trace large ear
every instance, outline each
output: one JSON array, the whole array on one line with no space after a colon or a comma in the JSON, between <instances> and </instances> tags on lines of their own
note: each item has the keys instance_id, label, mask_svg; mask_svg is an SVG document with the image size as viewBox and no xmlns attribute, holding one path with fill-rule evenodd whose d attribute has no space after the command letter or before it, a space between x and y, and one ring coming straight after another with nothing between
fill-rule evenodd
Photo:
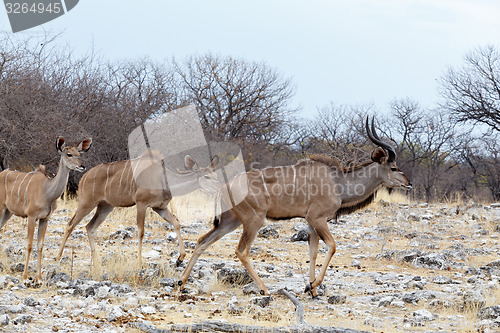
<instances>
[{"instance_id":1,"label":"large ear","mask_svg":"<svg viewBox=\"0 0 500 333\"><path fill-rule=\"evenodd\" d=\"M209 169L210 168L213 170L217 167L219 163L219 159L218 155L215 155L212 159L209 165Z\"/></svg>"},{"instance_id":2,"label":"large ear","mask_svg":"<svg viewBox=\"0 0 500 333\"><path fill-rule=\"evenodd\" d=\"M373 151L371 155L371 159L375 162L381 164L387 160L387 156L385 152L382 148L378 147Z\"/></svg>"},{"instance_id":3,"label":"large ear","mask_svg":"<svg viewBox=\"0 0 500 333\"><path fill-rule=\"evenodd\" d=\"M56 149L61 152L65 145L65 141L63 137L58 137L56 141Z\"/></svg>"},{"instance_id":4,"label":"large ear","mask_svg":"<svg viewBox=\"0 0 500 333\"><path fill-rule=\"evenodd\" d=\"M87 152L89 148L90 148L92 143L92 139L90 138L82 141L76 146L75 147L76 150L80 152Z\"/></svg>"},{"instance_id":5,"label":"large ear","mask_svg":"<svg viewBox=\"0 0 500 333\"><path fill-rule=\"evenodd\" d=\"M194 158L189 155L186 155L184 161L185 165L185 169L189 171L194 171L198 170L198 165Z\"/></svg>"}]
</instances>

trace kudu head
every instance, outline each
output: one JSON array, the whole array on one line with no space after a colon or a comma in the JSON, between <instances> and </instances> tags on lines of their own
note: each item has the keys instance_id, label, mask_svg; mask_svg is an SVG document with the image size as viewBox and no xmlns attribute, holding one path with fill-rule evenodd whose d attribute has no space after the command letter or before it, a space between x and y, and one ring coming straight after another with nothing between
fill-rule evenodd
<instances>
[{"instance_id":1,"label":"kudu head","mask_svg":"<svg viewBox=\"0 0 500 333\"><path fill-rule=\"evenodd\" d=\"M200 167L194 158L190 155L186 155L184 159L185 170L181 171L181 170L176 171L182 174L196 174L200 187L206 191L210 193L215 193L219 188L221 184L219 183L217 175L215 172L215 169L219 163L219 158L217 155L213 157L211 161L207 167Z\"/></svg>"},{"instance_id":2,"label":"kudu head","mask_svg":"<svg viewBox=\"0 0 500 333\"><path fill-rule=\"evenodd\" d=\"M379 165L377 170L379 178L381 177L384 185L389 188L397 188L401 187L409 189L413 186L404 173L400 170L395 161L396 157L396 154L392 146L382 141L378 136L375 129L373 117L371 124L371 128L370 128L368 116L366 119L366 131L371 141L379 147L374 150L371 155L372 160Z\"/></svg>"},{"instance_id":3,"label":"kudu head","mask_svg":"<svg viewBox=\"0 0 500 333\"><path fill-rule=\"evenodd\" d=\"M75 170L81 172L85 171L85 167L81 161L81 153L87 152L90 147L92 143L92 139L86 139L74 146L66 146L65 141L63 137L58 137L56 143L56 147L62 157L62 161L63 165L71 170Z\"/></svg>"}]
</instances>

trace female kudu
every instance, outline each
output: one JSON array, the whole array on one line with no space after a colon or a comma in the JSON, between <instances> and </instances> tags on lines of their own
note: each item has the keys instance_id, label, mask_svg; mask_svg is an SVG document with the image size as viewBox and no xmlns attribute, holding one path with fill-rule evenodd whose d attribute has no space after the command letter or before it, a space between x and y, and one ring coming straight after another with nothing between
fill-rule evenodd
<instances>
[{"instance_id":1,"label":"female kudu","mask_svg":"<svg viewBox=\"0 0 500 333\"><path fill-rule=\"evenodd\" d=\"M150 160L147 153L141 158L97 165L86 173L80 180L78 194L78 208L69 223L65 231L56 261L61 258L67 240L71 233L84 217L97 207L96 212L86 227L91 250L92 263L96 263L95 233L98 228L115 207L128 207L136 205L137 209L138 245L139 264L142 259L142 246L146 211L149 206L165 220L174 226L179 242L179 252L178 265L182 261L186 254L178 220L170 212L167 207L172 198L172 191L163 184L162 176L163 172L178 180L180 188L176 188L175 194L186 194L194 190L194 185L199 185L208 192L215 192L218 187L217 176L214 171L219 162L219 157L215 156L207 167L199 167L196 161L189 155L185 156L184 162L186 171L174 171L164 167L161 163L162 156L155 156ZM140 169L146 169L143 173L139 172Z\"/></svg>"},{"instance_id":2,"label":"female kudu","mask_svg":"<svg viewBox=\"0 0 500 333\"><path fill-rule=\"evenodd\" d=\"M61 155L58 171L55 177L51 179L47 177L44 171L45 167L41 166L37 170L28 173L6 169L0 173L0 230L4 226L12 214L22 217L27 217L28 221L28 236L26 262L23 275L23 280L27 281L28 268L29 260L32 249L32 245L36 220L39 220L37 240L38 262L36 281L38 285L41 281L41 262L43 245L48 219L56 207L56 201L62 194L67 184L70 170L74 170L82 172L86 169L81 163L81 158L80 153L85 152L90 148L92 140L88 139L84 140L74 147L64 147L64 138L60 137L56 141L56 146Z\"/></svg>"}]
</instances>

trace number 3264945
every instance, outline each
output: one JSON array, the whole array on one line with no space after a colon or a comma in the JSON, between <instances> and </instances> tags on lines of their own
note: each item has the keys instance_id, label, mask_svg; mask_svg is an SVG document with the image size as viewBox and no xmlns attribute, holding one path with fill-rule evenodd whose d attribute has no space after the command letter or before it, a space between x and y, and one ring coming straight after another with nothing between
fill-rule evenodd
<instances>
[{"instance_id":1,"label":"number 3264945","mask_svg":"<svg viewBox=\"0 0 500 333\"><path fill-rule=\"evenodd\" d=\"M58 2L46 4L42 3L24 3L16 2L12 3L8 2L5 5L8 14L16 14L39 13L52 13L59 14L62 10L61 3Z\"/></svg>"}]
</instances>

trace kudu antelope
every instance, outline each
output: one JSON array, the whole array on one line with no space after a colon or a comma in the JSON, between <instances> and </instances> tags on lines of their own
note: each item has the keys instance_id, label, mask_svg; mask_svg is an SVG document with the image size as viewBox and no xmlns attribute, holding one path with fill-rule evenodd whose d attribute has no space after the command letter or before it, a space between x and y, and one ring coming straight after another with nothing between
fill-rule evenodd
<instances>
[{"instance_id":1,"label":"kudu antelope","mask_svg":"<svg viewBox=\"0 0 500 333\"><path fill-rule=\"evenodd\" d=\"M81 153L85 152L90 148L92 140L87 138L75 146L65 146L63 137L58 137L56 147L61 156L57 173L55 177L51 179L46 176L44 166L40 166L37 170L28 173L6 169L0 173L0 230L4 226L12 214L22 217L27 217L28 225L28 235L26 261L23 276L23 280L27 281L29 259L31 254L36 220L39 220L37 240L38 265L36 279L38 285L41 281L41 263L44 238L49 217L56 207L56 201L62 194L67 184L70 170L83 172L85 168L81 162Z\"/></svg>"},{"instance_id":2,"label":"kudu antelope","mask_svg":"<svg viewBox=\"0 0 500 333\"><path fill-rule=\"evenodd\" d=\"M180 224L174 215L169 211L167 206L172 198L172 188L152 189L156 186L140 186L146 182L150 185L161 184L163 172L178 179L181 187L175 190L176 195L187 194L193 190L193 185L198 184L205 190L214 193L220 185L217 180L217 176L214 171L219 161L218 155L214 157L207 167L199 167L196 161L188 154L184 159L185 171L174 171L160 164L161 157L155 157L155 162L145 178L137 182L138 168L144 168L141 164L141 158L97 165L86 173L80 180L78 194L78 208L66 228L56 261L61 258L67 240L71 233L84 217L97 207L96 212L86 227L91 250L91 257L92 263L96 263L95 231L115 207L128 207L136 205L137 209L138 245L138 251L139 265L142 260L142 247L146 211L149 206L175 228L179 243L179 256L177 262L178 266L186 254L180 230ZM148 153L142 156L147 157Z\"/></svg>"},{"instance_id":3,"label":"kudu antelope","mask_svg":"<svg viewBox=\"0 0 500 333\"><path fill-rule=\"evenodd\" d=\"M396 155L394 149L377 136L373 123L371 129L366 119L366 129L369 139L378 146L371 154L372 161L352 168L345 169L326 156L318 156L303 160L292 166L271 167L258 171L246 172L246 181L241 177L236 177L226 186L221 186L222 193L218 193L219 201L218 206L229 202L227 188L233 193L248 186L248 193L244 200L235 206L215 216L213 229L199 239L193 254L180 278L179 285L183 288L197 259L212 244L228 233L243 225L243 231L235 253L260 290L261 294L269 294L268 290L251 265L248 257L251 245L259 230L264 224L266 217L277 219L303 217L308 221L310 263L309 284L306 288L313 296L317 296L317 286L322 283L330 261L336 249L336 245L327 223L329 219L348 213L365 206L372 202L376 191L383 186L391 188L410 188L411 184L406 176L400 171L395 162ZM317 278L315 274L315 270L319 239L322 239L329 249Z\"/></svg>"}]
</instances>

